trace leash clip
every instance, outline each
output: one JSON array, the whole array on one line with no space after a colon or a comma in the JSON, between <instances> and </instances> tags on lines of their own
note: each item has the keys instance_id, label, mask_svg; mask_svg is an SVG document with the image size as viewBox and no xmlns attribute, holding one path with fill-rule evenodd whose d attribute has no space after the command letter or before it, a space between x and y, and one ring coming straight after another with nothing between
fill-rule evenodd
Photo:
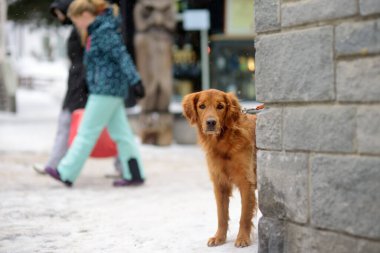
<instances>
[{"instance_id":1,"label":"leash clip","mask_svg":"<svg viewBox=\"0 0 380 253\"><path fill-rule=\"evenodd\" d=\"M259 105L253 108L244 108L241 110L243 114L255 114L264 109L265 108L264 104L260 104L262 105Z\"/></svg>"}]
</instances>

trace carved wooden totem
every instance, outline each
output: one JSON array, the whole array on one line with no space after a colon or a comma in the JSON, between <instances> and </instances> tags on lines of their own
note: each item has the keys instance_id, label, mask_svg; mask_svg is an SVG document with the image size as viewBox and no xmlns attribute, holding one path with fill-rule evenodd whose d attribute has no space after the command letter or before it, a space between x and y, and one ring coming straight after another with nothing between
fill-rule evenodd
<instances>
[{"instance_id":1,"label":"carved wooden totem","mask_svg":"<svg viewBox=\"0 0 380 253\"><path fill-rule=\"evenodd\" d=\"M172 0L139 0L136 4L134 11L134 17L136 32L134 39L137 66L146 90L146 96L140 103L142 109L142 113L140 117L141 127L141 135L143 143L148 143L158 145L171 145L172 137L173 116L169 112L169 106L173 88L172 71L172 35L176 25L174 8Z\"/></svg>"}]
</instances>

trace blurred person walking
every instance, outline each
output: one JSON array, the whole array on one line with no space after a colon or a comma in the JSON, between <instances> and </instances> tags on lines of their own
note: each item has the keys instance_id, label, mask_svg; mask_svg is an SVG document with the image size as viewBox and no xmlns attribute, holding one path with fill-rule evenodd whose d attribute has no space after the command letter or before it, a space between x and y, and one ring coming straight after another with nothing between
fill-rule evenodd
<instances>
[{"instance_id":1,"label":"blurred person walking","mask_svg":"<svg viewBox=\"0 0 380 253\"><path fill-rule=\"evenodd\" d=\"M144 181L145 177L140 154L135 141L135 137L128 122L124 108L124 101L131 89L138 98L144 97L144 89L139 75L122 41L121 35L118 31L120 23L117 15L105 0L74 0L69 7L68 15L75 24L77 28L88 33L86 41L85 56L86 75L90 95L85 108L85 112L76 137L72 145L57 167L48 167L45 171L52 177L62 182L67 186L71 186L75 181L98 138L102 130L107 127L111 137L117 143L118 153L122 168L122 179L113 181L115 186L141 185Z\"/></svg>"},{"instance_id":2,"label":"blurred person walking","mask_svg":"<svg viewBox=\"0 0 380 253\"><path fill-rule=\"evenodd\" d=\"M67 89L60 114L59 114L57 131L52 150L45 166L34 163L33 167L38 173L45 174L45 169L49 167L57 167L60 161L64 156L68 149L68 144L72 113L77 109L84 108L87 102L88 92L83 63L83 52L84 48L81 41L81 38L76 28L73 26L67 42L67 51L70 63L68 78ZM67 16L67 11L69 6L73 0L55 0L50 6L50 13L57 18L62 25L72 25L71 21Z\"/></svg>"}]
</instances>

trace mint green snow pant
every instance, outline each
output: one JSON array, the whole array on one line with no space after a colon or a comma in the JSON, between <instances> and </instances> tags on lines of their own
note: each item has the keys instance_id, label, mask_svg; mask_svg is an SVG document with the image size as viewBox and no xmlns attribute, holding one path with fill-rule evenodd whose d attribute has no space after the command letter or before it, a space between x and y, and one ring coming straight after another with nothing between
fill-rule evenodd
<instances>
[{"instance_id":1,"label":"mint green snow pant","mask_svg":"<svg viewBox=\"0 0 380 253\"><path fill-rule=\"evenodd\" d=\"M59 164L58 169L62 180L67 180L73 183L78 176L85 162L89 156L95 144L103 129L107 127L109 133L111 137L117 144L118 155L122 165L122 170L123 178L130 180L132 176L129 169L128 162L131 159L136 159L140 172L141 177L145 178L140 154L136 144L134 135L130 127L126 117L123 98L119 97L100 95L90 95L88 99L82 121L81 121L78 132L71 146L66 154Z\"/></svg>"}]
</instances>

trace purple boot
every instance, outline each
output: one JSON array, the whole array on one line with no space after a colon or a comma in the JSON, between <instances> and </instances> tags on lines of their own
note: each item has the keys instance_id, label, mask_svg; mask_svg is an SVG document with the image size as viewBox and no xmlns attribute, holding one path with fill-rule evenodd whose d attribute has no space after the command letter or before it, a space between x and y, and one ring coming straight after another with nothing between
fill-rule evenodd
<instances>
[{"instance_id":1,"label":"purple boot","mask_svg":"<svg viewBox=\"0 0 380 253\"><path fill-rule=\"evenodd\" d=\"M132 177L133 178L129 180L124 178L116 180L113 182L113 186L117 187L130 186L136 186L141 185L144 183L144 179L141 177L139 167L136 159L133 158L128 161L128 166Z\"/></svg>"},{"instance_id":2,"label":"purple boot","mask_svg":"<svg viewBox=\"0 0 380 253\"><path fill-rule=\"evenodd\" d=\"M118 179L113 182L113 186L117 187L132 186L138 186L143 184L144 182L144 180L143 179L137 180Z\"/></svg>"},{"instance_id":3,"label":"purple boot","mask_svg":"<svg viewBox=\"0 0 380 253\"><path fill-rule=\"evenodd\" d=\"M63 183L68 187L71 187L72 186L72 182L68 181L63 181L61 178L59 173L57 169L49 167L45 168L46 175L47 174L57 180Z\"/></svg>"}]
</instances>

